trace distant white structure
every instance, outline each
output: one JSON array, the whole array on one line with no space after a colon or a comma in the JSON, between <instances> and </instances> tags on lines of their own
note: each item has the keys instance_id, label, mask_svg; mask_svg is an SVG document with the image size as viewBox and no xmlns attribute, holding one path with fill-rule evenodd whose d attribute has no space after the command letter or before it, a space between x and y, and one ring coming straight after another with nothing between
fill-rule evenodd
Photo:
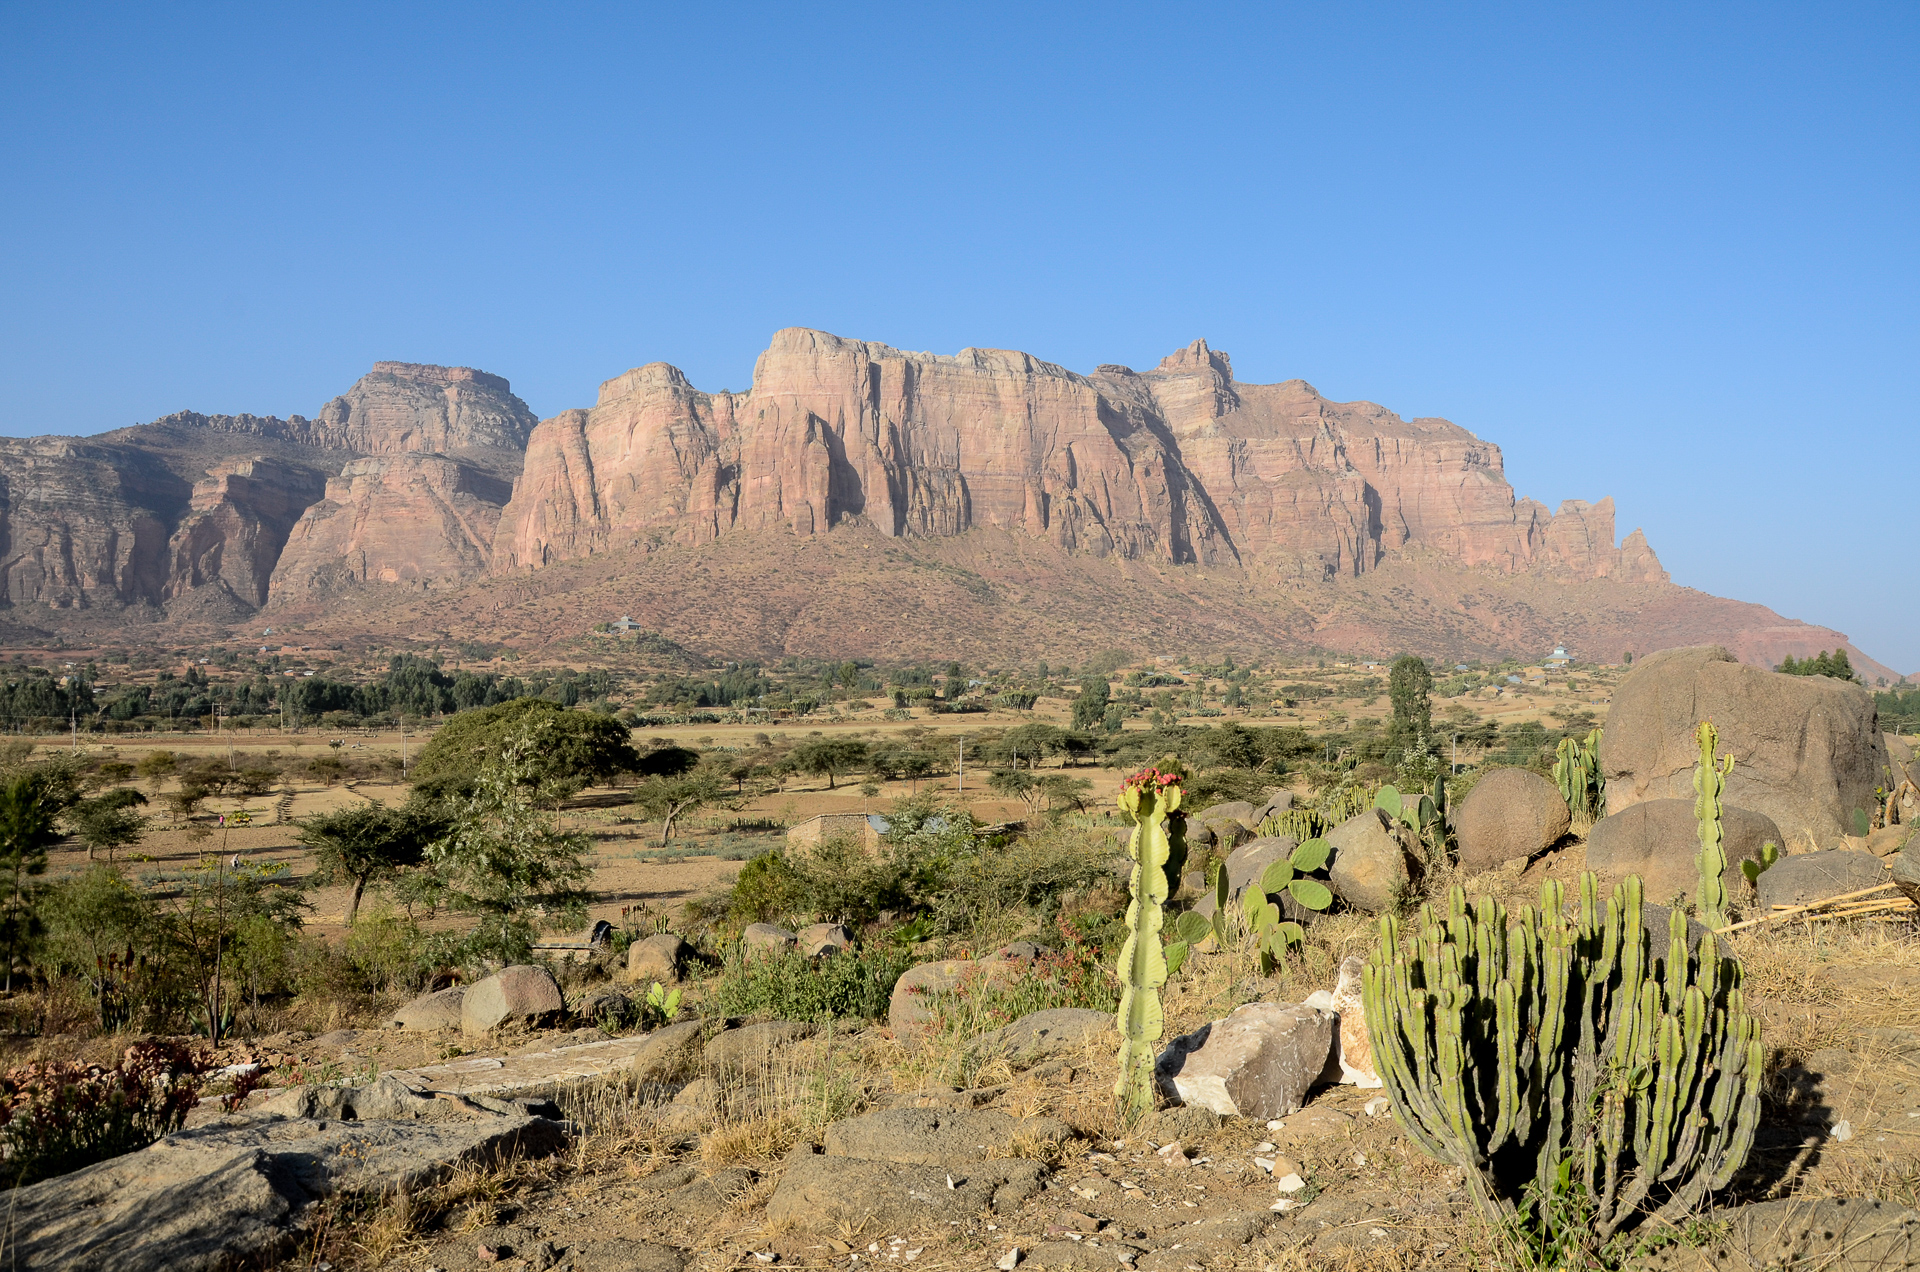
<instances>
[{"instance_id":1,"label":"distant white structure","mask_svg":"<svg viewBox=\"0 0 1920 1272\"><path fill-rule=\"evenodd\" d=\"M1566 651L1563 644L1558 644L1552 654L1543 660L1544 665L1549 668L1562 669L1570 665L1573 660L1572 656Z\"/></svg>"},{"instance_id":2,"label":"distant white structure","mask_svg":"<svg viewBox=\"0 0 1920 1272\"><path fill-rule=\"evenodd\" d=\"M625 633L640 629L640 625L628 616L623 614L620 619L610 624L611 629L618 632Z\"/></svg>"}]
</instances>

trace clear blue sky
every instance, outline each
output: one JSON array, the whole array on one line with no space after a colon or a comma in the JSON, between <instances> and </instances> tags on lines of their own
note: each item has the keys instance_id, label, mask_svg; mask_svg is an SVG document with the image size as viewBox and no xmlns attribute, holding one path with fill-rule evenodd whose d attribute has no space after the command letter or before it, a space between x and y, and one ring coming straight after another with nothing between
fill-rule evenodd
<instances>
[{"instance_id":1,"label":"clear blue sky","mask_svg":"<svg viewBox=\"0 0 1920 1272\"><path fill-rule=\"evenodd\" d=\"M310 414L380 358L475 365L507 376L540 415L591 402L598 381L651 359L675 362L702 388L743 388L771 331L802 324L915 349L1018 347L1074 368L1152 362L1198 335L1231 352L1242 380L1308 379L1330 396L1450 418L1502 446L1517 490L1547 502L1614 495L1624 532L1641 524L1677 581L1835 626L1900 670L1920 670L1916 353L1920 9L1906 5L1694 6L871 6L34 6L0 3L0 432L88 434L178 410Z\"/></svg>"}]
</instances>

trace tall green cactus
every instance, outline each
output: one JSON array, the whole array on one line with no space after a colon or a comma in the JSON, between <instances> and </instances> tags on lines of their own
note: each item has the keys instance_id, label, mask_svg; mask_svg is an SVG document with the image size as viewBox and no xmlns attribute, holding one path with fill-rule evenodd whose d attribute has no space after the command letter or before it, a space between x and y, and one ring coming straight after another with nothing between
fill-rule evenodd
<instances>
[{"instance_id":1,"label":"tall green cactus","mask_svg":"<svg viewBox=\"0 0 1920 1272\"><path fill-rule=\"evenodd\" d=\"M1605 795L1599 755L1602 730L1595 728L1581 741L1566 737L1559 743L1553 777L1568 807L1575 829L1583 832L1604 814Z\"/></svg>"},{"instance_id":2,"label":"tall green cactus","mask_svg":"<svg viewBox=\"0 0 1920 1272\"><path fill-rule=\"evenodd\" d=\"M1116 1021L1122 1040L1115 1094L1131 1117L1151 1110L1154 1091L1153 1071L1164 1022L1159 992L1169 973L1161 936L1169 888L1168 861L1184 857L1183 818L1168 819L1180 808L1182 774L1151 767L1124 780L1118 806L1135 824L1129 841L1131 898L1126 917L1128 933L1117 968L1122 990Z\"/></svg>"},{"instance_id":3,"label":"tall green cactus","mask_svg":"<svg viewBox=\"0 0 1920 1272\"><path fill-rule=\"evenodd\" d=\"M1469 906L1463 889L1453 888L1445 914L1428 904L1404 938L1400 919L1386 915L1364 975L1364 1011L1375 1062L1399 1124L1429 1156L1462 1168L1478 1207L1494 1222L1525 1212L1532 1198L1552 1195L1562 1175L1578 1180L1590 1198L1596 1235L1603 1241L1650 1212L1669 1219L1690 1212L1708 1191L1726 1186L1750 1151L1758 1118L1763 1062L1759 1024L1745 1012L1738 964L1707 934L1690 954L1684 913L1675 908L1664 948L1643 927L1641 880L1629 876L1601 910L1595 875L1582 875L1578 908L1569 915L1560 881L1543 884L1540 909L1523 905L1513 917L1491 897Z\"/></svg>"},{"instance_id":4,"label":"tall green cactus","mask_svg":"<svg viewBox=\"0 0 1920 1272\"><path fill-rule=\"evenodd\" d=\"M1696 859L1699 877L1695 901L1701 922L1714 931L1728 926L1727 897L1724 876L1727 866L1724 842L1722 798L1726 777L1734 767L1734 756L1728 755L1716 761L1717 731L1710 722L1701 722L1696 735L1700 748L1700 759L1695 769L1693 782L1697 795L1695 810L1700 848Z\"/></svg>"}]
</instances>

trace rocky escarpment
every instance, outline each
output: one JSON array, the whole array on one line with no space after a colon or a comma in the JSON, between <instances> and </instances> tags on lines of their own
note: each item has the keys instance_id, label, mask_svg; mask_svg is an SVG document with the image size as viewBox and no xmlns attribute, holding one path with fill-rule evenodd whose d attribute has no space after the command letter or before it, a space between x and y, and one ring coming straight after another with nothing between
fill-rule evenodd
<instances>
[{"instance_id":1,"label":"rocky escarpment","mask_svg":"<svg viewBox=\"0 0 1920 1272\"><path fill-rule=\"evenodd\" d=\"M1585 578L1666 579L1639 532L1615 548L1612 502L1563 504L1558 514L1516 496L1504 477L1499 448L1442 419L1405 420L1371 403L1331 403L1306 383L1238 385L1227 356L1198 341L1145 374L1109 365L1086 377L1019 352L969 349L952 356L917 354L804 329L785 329L760 357L749 393L702 394L670 365L653 363L602 384L596 406L544 420L530 438L526 464L493 545L496 567L513 571L610 550L708 542L731 531L782 527L806 536L858 519L891 536L948 536L979 527L1012 528L1076 552L1180 564L1257 566L1303 582L1361 575L1399 548L1431 547L1466 565Z\"/></svg>"},{"instance_id":2,"label":"rocky escarpment","mask_svg":"<svg viewBox=\"0 0 1920 1272\"><path fill-rule=\"evenodd\" d=\"M492 536L536 419L503 378L474 370L384 362L311 418L181 413L86 441L60 438L0 440L0 602L73 611L148 605L233 619L283 596L298 598L346 579L428 584L464 581L485 573Z\"/></svg>"}]
</instances>

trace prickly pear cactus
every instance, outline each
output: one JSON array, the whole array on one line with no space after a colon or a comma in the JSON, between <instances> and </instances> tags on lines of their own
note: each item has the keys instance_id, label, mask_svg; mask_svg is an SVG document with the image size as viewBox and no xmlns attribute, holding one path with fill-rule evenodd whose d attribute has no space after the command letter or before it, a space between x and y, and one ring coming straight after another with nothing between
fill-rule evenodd
<instances>
[{"instance_id":1,"label":"prickly pear cactus","mask_svg":"<svg viewBox=\"0 0 1920 1272\"><path fill-rule=\"evenodd\" d=\"M1697 793L1695 810L1700 848L1696 859L1699 873L1699 880L1695 899L1700 921L1710 929L1717 930L1728 926L1727 897L1724 878L1727 862L1724 847L1722 796L1726 777L1734 767L1734 756L1728 755L1716 761L1717 731L1710 722L1702 722L1696 734L1700 749L1700 759L1694 772L1694 787Z\"/></svg>"},{"instance_id":2,"label":"prickly pear cactus","mask_svg":"<svg viewBox=\"0 0 1920 1272\"><path fill-rule=\"evenodd\" d=\"M1182 796L1182 774L1151 767L1124 780L1119 799L1120 809L1135 823L1128 847L1133 863L1130 878L1131 899L1126 917L1128 931L1117 969L1122 988L1116 1023L1122 1038L1115 1095L1130 1117L1151 1110L1154 1090L1153 1071L1164 1023L1159 991L1169 976L1161 935L1169 887L1166 868L1174 848L1168 829L1169 815L1178 812Z\"/></svg>"}]
</instances>

